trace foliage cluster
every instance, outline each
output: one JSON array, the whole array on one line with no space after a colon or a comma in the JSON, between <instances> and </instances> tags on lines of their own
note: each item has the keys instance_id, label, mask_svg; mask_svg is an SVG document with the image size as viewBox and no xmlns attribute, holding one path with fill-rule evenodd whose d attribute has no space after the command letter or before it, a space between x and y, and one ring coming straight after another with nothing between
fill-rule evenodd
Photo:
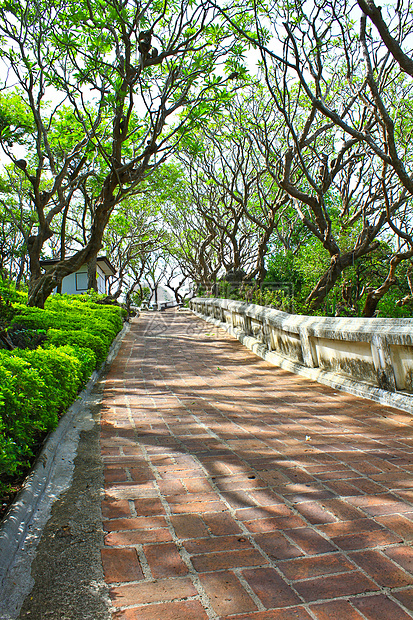
<instances>
[{"instance_id":1,"label":"foliage cluster","mask_svg":"<svg viewBox=\"0 0 413 620\"><path fill-rule=\"evenodd\" d=\"M13 302L20 302L24 303L27 297L24 293L17 291L13 282L7 278L3 278L0 273L0 331L6 327L10 322L14 314L13 306Z\"/></svg>"},{"instance_id":2,"label":"foliage cluster","mask_svg":"<svg viewBox=\"0 0 413 620\"><path fill-rule=\"evenodd\" d=\"M10 302L12 315L7 332L15 348L11 350L0 349L0 493L6 493L11 479L26 472L38 450L45 435L56 427L61 414L74 400L79 390L89 378L95 367L103 361L113 339L122 327L122 308L98 304L90 295L75 296L57 295L49 298L45 309L30 308L21 303L21 294L17 294L2 280L1 291L5 299L16 299L16 303ZM40 341L42 346L32 346Z\"/></svg>"},{"instance_id":3,"label":"foliage cluster","mask_svg":"<svg viewBox=\"0 0 413 620\"><path fill-rule=\"evenodd\" d=\"M308 296L325 269L326 256L314 241L305 243L297 252L276 252L268 257L268 268L266 277L260 286L255 282L241 282L229 284L223 281L211 288L211 295L223 298L245 301L291 313L324 316L350 316L361 317L368 291L380 285L387 272L391 248L385 245L368 256L356 260L342 275L331 289L318 310L312 309L307 302ZM407 277L411 264L406 262L399 265L395 282L392 288L378 303L375 316L394 318L407 318L412 316L413 305ZM206 296L208 293L205 287L199 289L198 294Z\"/></svg>"}]
</instances>

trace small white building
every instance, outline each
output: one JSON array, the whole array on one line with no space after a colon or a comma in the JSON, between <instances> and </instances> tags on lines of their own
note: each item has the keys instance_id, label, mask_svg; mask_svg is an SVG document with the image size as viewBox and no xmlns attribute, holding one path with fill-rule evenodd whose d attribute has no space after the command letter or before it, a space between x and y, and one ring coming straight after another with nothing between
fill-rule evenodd
<instances>
[{"instance_id":1,"label":"small white building","mask_svg":"<svg viewBox=\"0 0 413 620\"><path fill-rule=\"evenodd\" d=\"M88 268L86 263L79 270L63 278L62 283L62 294L71 294L69 295L85 293L88 289ZM115 275L116 271L106 256L99 256L97 260L96 268L97 272L97 281L98 293L103 294L107 294L107 281L109 277ZM57 259L45 259L40 262L41 266L46 270L61 261Z\"/></svg>"},{"instance_id":2,"label":"small white building","mask_svg":"<svg viewBox=\"0 0 413 620\"><path fill-rule=\"evenodd\" d=\"M172 307L177 305L173 292L169 289L162 285L157 285L157 296L153 290L149 300L149 304L155 304L155 298L157 298L158 307L159 306Z\"/></svg>"}]
</instances>

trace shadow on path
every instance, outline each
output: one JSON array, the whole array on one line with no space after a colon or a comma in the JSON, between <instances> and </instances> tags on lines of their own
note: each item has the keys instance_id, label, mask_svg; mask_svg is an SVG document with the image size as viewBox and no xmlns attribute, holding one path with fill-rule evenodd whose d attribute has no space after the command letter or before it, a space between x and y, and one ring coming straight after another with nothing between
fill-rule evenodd
<instances>
[{"instance_id":1,"label":"shadow on path","mask_svg":"<svg viewBox=\"0 0 413 620\"><path fill-rule=\"evenodd\" d=\"M106 485L102 511L106 535L102 558L113 606L113 618L125 620L181 620L214 618L264 620L352 619L401 620L413 617L413 514L411 417L405 413L328 388L268 365L225 333L184 312L146 313L135 321L109 373L102 405L101 443Z\"/></svg>"}]
</instances>

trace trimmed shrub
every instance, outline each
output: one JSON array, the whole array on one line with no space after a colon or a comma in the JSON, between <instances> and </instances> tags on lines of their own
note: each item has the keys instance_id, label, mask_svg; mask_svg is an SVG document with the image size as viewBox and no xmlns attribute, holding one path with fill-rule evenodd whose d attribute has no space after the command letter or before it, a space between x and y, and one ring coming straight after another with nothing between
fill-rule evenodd
<instances>
[{"instance_id":1,"label":"trimmed shrub","mask_svg":"<svg viewBox=\"0 0 413 620\"><path fill-rule=\"evenodd\" d=\"M121 307L104 306L75 302L71 306L67 299L62 299L60 305L60 311L57 301L46 305L45 310L18 305L10 326L19 325L31 330L48 329L70 331L77 331L88 332L101 338L108 348L116 335L122 328Z\"/></svg>"},{"instance_id":2,"label":"trimmed shrub","mask_svg":"<svg viewBox=\"0 0 413 620\"><path fill-rule=\"evenodd\" d=\"M64 352L71 356L75 356L81 363L81 384L84 385L88 380L96 367L97 363L97 358L95 352L90 348L86 346L81 346L77 344L67 344L59 347L59 351Z\"/></svg>"},{"instance_id":3,"label":"trimmed shrub","mask_svg":"<svg viewBox=\"0 0 413 620\"><path fill-rule=\"evenodd\" d=\"M4 450L0 464L0 475L20 474L28 464L28 460L33 454L32 450L37 438L43 433L50 431L56 426L58 419L58 412L56 398L52 386L48 386L45 378L49 373L41 373L26 360L7 351L0 351L0 444Z\"/></svg>"},{"instance_id":4,"label":"trimmed shrub","mask_svg":"<svg viewBox=\"0 0 413 620\"><path fill-rule=\"evenodd\" d=\"M43 343L47 339L46 330L42 329L33 330L17 324L7 330L7 336L15 347L22 348L35 349Z\"/></svg>"},{"instance_id":5,"label":"trimmed shrub","mask_svg":"<svg viewBox=\"0 0 413 620\"><path fill-rule=\"evenodd\" d=\"M81 296L54 295L47 300L44 310L25 306L20 295L12 295L16 301L12 305L11 319L9 328L10 336L14 335L20 346L33 348L17 348L11 351L0 349L0 492L7 490L7 481L14 475L20 475L26 471L45 435L56 427L60 415L72 403L81 387L88 379L96 366L104 361L111 343L122 327L122 312L120 307L100 305ZM45 342L34 348L45 338Z\"/></svg>"},{"instance_id":6,"label":"trimmed shrub","mask_svg":"<svg viewBox=\"0 0 413 620\"><path fill-rule=\"evenodd\" d=\"M0 274L0 295L4 300L8 300L13 303L21 303L23 304L27 302L27 293L16 289L14 282Z\"/></svg>"},{"instance_id":7,"label":"trimmed shrub","mask_svg":"<svg viewBox=\"0 0 413 620\"><path fill-rule=\"evenodd\" d=\"M95 364L101 364L104 360L108 351L108 344L106 339L104 340L94 332L83 330L67 330L49 329L47 332L47 341L45 346L47 347L51 345L58 347L62 347L65 345L77 345L78 349L85 348L92 350L95 356Z\"/></svg>"},{"instance_id":8,"label":"trimmed shrub","mask_svg":"<svg viewBox=\"0 0 413 620\"><path fill-rule=\"evenodd\" d=\"M33 456L32 449L36 441L41 435L54 429L57 425L59 416L74 400L78 390L90 374L96 362L94 352L87 348L65 346L60 348L52 347L47 349L0 351L0 446L2 450L2 457L0 461L0 475L18 473L27 465L27 459Z\"/></svg>"}]
</instances>

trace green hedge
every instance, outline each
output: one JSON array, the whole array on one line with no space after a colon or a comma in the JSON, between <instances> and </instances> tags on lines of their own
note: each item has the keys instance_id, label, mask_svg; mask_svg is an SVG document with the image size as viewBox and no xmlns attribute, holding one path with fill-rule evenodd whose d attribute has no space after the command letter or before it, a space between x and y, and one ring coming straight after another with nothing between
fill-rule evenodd
<instances>
[{"instance_id":1,"label":"green hedge","mask_svg":"<svg viewBox=\"0 0 413 620\"><path fill-rule=\"evenodd\" d=\"M102 363L106 357L108 349L108 344L106 340L92 332L85 330L63 330L53 329L49 328L47 332L47 339L45 345L47 347L51 345L54 346L61 347L65 345L72 345L83 349L87 348L93 353L95 358L94 365Z\"/></svg>"},{"instance_id":2,"label":"green hedge","mask_svg":"<svg viewBox=\"0 0 413 620\"><path fill-rule=\"evenodd\" d=\"M0 351L0 475L20 474L28 464L28 460L33 454L33 449L41 435L54 429L57 425L60 413L72 403L83 380L82 362L77 356L75 350L65 346L65 349L57 348L29 350Z\"/></svg>"},{"instance_id":3,"label":"green hedge","mask_svg":"<svg viewBox=\"0 0 413 620\"><path fill-rule=\"evenodd\" d=\"M56 346L61 346L65 344L77 345L90 348L95 354L98 365L105 359L112 341L122 327L122 309L117 306L100 305L83 299L76 299L76 297L85 298L90 297L86 295L79 296L55 295L47 300L44 310L25 306L21 304L15 304L14 308L15 312L11 323L11 327L18 325L33 330L47 330L47 338L45 346L52 344Z\"/></svg>"},{"instance_id":4,"label":"green hedge","mask_svg":"<svg viewBox=\"0 0 413 620\"><path fill-rule=\"evenodd\" d=\"M10 324L10 328L46 333L46 340L42 345L32 350L28 349L0 350L0 491L6 490L10 476L25 474L45 434L56 428L60 416L70 405L95 368L104 361L112 341L123 325L121 308L93 303L88 295L76 296L54 295L45 303L45 309L30 308L21 303L21 297L13 305L13 317Z\"/></svg>"}]
</instances>

